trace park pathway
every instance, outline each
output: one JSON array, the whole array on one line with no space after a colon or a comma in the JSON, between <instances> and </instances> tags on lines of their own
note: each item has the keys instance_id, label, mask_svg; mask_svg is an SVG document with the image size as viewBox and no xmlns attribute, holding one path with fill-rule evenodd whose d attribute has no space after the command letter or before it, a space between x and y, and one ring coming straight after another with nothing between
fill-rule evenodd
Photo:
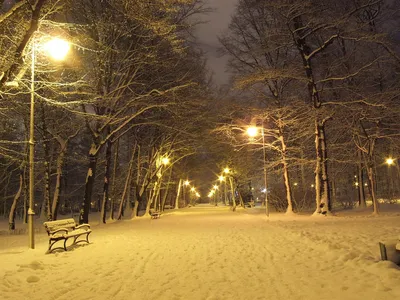
<instances>
[{"instance_id":1,"label":"park pathway","mask_svg":"<svg viewBox=\"0 0 400 300\"><path fill-rule=\"evenodd\" d=\"M166 215L156 220L143 220L125 221L94 227L90 245L77 247L71 251L43 256L45 242L39 243L36 250L0 252L0 260L8 262L1 270L0 294L2 299L56 300L85 299L101 300L124 299L175 299L197 299L212 300L233 299L244 300L267 299L271 300L376 299L400 299L400 289L391 285L400 277L399 270L384 269L389 273L374 272L374 265L378 264L364 255L353 257L350 250L335 246L335 241L324 242L321 235L311 230L309 224L306 231L302 229L302 222L295 223L282 221L267 221L263 214L242 212L232 213L226 208L200 208ZM360 268L361 263L367 267Z\"/></svg>"}]
</instances>

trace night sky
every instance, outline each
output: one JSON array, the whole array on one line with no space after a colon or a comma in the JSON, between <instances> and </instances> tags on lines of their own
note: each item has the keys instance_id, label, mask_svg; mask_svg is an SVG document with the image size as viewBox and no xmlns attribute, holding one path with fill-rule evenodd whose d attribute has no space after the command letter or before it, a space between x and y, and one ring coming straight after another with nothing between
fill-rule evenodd
<instances>
[{"instance_id":1,"label":"night sky","mask_svg":"<svg viewBox=\"0 0 400 300\"><path fill-rule=\"evenodd\" d=\"M223 57L218 57L217 50L220 45L219 44L217 36L221 34L227 28L230 21L230 18L234 11L237 0L209 0L209 6L214 10L202 18L209 23L199 25L197 32L198 38L202 48L206 53L209 68L214 72L214 82L220 85L227 83L229 75L226 72L226 64L227 58Z\"/></svg>"}]
</instances>

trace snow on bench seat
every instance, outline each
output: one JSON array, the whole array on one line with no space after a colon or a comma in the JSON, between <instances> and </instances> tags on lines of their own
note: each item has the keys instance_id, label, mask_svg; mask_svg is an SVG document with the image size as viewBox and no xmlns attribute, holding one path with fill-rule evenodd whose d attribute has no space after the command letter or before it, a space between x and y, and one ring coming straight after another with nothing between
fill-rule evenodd
<instances>
[{"instance_id":1,"label":"snow on bench seat","mask_svg":"<svg viewBox=\"0 0 400 300\"><path fill-rule=\"evenodd\" d=\"M67 219L54 221L43 222L49 237L49 245L47 253L51 253L53 251L57 249L63 249L67 252L67 242L69 238L73 238L74 240L72 245L79 244L77 243L84 242L89 243L89 235L91 232L90 225L88 224L76 225L74 218ZM63 247L59 246L59 247L52 248L54 244L60 241L64 241ZM83 239L77 240L82 236L85 238Z\"/></svg>"}]
</instances>

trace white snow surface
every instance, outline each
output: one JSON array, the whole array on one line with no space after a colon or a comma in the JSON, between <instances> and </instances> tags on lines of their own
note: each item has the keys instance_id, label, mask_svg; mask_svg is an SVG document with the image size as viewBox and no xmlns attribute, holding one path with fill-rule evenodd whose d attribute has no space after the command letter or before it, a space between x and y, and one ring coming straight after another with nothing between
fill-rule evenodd
<instances>
[{"instance_id":1,"label":"white snow surface","mask_svg":"<svg viewBox=\"0 0 400 300\"><path fill-rule=\"evenodd\" d=\"M388 255L396 258L400 255L394 248L400 234L400 210L396 209L377 217L371 216L370 211L355 211L339 213L336 217L313 217L302 215L286 215L274 213L267 220L261 207L232 212L226 207L199 206L165 213L158 219L143 218L113 222L99 226L97 216L91 215L92 234L88 245L81 244L65 252L46 254L48 239L39 221L35 226L41 230L36 235L36 249L28 249L28 235L0 235L0 299L39 300L94 299L98 300L125 299L202 299L206 300L233 299L306 300L359 299L400 299L400 268L392 261L380 261L378 242L393 243L393 250L388 249ZM2 221L0 229L6 229L7 221Z\"/></svg>"}]
</instances>

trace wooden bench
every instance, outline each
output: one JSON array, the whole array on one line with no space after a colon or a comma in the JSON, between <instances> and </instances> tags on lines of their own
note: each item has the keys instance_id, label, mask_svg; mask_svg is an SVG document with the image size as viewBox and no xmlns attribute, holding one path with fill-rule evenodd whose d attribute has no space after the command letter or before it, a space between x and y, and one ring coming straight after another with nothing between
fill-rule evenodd
<instances>
[{"instance_id":1,"label":"wooden bench","mask_svg":"<svg viewBox=\"0 0 400 300\"><path fill-rule=\"evenodd\" d=\"M54 250L59 249L63 249L67 252L67 242L69 238L73 238L73 245L83 242L89 243L89 235L91 232L90 225L88 224L77 225L72 217L71 219L64 219L62 220L43 222L49 237L49 245L47 253L50 253ZM64 247L59 246L52 249L53 245L60 241L64 241ZM77 239L82 236L85 238L79 240Z\"/></svg>"},{"instance_id":2,"label":"wooden bench","mask_svg":"<svg viewBox=\"0 0 400 300\"><path fill-rule=\"evenodd\" d=\"M151 219L157 219L161 217L161 213L157 211L151 211L150 214L151 215Z\"/></svg>"}]
</instances>

